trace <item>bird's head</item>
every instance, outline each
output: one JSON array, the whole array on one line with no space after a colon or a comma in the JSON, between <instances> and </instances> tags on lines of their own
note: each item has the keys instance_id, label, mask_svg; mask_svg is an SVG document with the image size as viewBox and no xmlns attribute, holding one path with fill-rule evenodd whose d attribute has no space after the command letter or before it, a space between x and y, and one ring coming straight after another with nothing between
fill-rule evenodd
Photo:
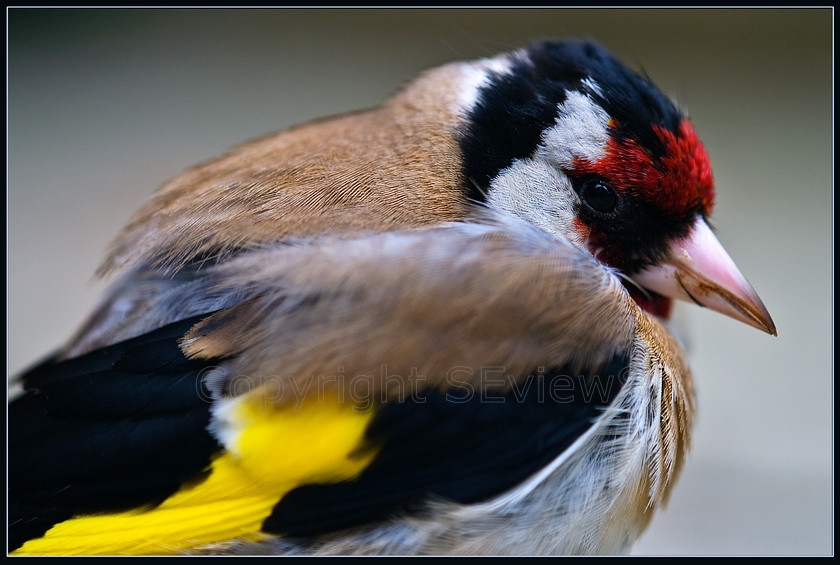
<instances>
[{"instance_id":1,"label":"bird's head","mask_svg":"<svg viewBox=\"0 0 840 565\"><path fill-rule=\"evenodd\" d=\"M479 64L484 76L469 107L460 138L465 177L472 188L471 197L519 216L549 232L564 236L628 278L627 288L643 309L666 318L673 298L695 302L775 335L775 327L767 310L707 225L714 205L715 192L710 159L689 120L649 80L628 69L601 47L592 43L543 43Z\"/></svg>"}]
</instances>

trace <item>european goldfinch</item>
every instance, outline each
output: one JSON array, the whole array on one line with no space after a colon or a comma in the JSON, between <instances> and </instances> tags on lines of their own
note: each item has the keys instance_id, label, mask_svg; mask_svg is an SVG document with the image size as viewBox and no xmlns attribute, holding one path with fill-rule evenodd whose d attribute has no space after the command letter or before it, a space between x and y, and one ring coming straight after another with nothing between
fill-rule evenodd
<instances>
[{"instance_id":1,"label":"european goldfinch","mask_svg":"<svg viewBox=\"0 0 840 565\"><path fill-rule=\"evenodd\" d=\"M454 63L428 71L376 108L309 123L238 147L164 185L127 225L102 266L102 274L121 273L89 319L55 356L20 377L24 392L9 405L9 540L12 554L584 554L625 552L669 495L689 444L694 402L692 378L680 345L665 326L673 299L688 299L775 335L771 316L707 226L715 197L710 161L689 120L656 87L592 42L547 42L479 61Z\"/></svg>"}]
</instances>

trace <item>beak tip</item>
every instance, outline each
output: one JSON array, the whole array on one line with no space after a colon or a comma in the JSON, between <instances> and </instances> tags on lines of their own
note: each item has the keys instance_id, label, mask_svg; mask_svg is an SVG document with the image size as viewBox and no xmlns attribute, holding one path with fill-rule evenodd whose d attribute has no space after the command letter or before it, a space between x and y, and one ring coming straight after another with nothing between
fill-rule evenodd
<instances>
[{"instance_id":1,"label":"beak tip","mask_svg":"<svg viewBox=\"0 0 840 565\"><path fill-rule=\"evenodd\" d=\"M771 316L761 300L752 288L745 282L743 287L736 293L724 288L718 288L708 304L711 308L773 336L778 336L776 326ZM722 300L716 300L719 296Z\"/></svg>"},{"instance_id":2,"label":"beak tip","mask_svg":"<svg viewBox=\"0 0 840 565\"><path fill-rule=\"evenodd\" d=\"M777 329L773 320L768 314L765 319L761 320L761 325L760 329L764 331L770 335L776 337L778 337Z\"/></svg>"},{"instance_id":3,"label":"beak tip","mask_svg":"<svg viewBox=\"0 0 840 565\"><path fill-rule=\"evenodd\" d=\"M758 329L772 336L778 336L776 326L768 310L755 291L745 280L744 282L744 290L740 300L735 300L743 315L750 318L749 323ZM740 318L744 321L748 320Z\"/></svg>"}]
</instances>

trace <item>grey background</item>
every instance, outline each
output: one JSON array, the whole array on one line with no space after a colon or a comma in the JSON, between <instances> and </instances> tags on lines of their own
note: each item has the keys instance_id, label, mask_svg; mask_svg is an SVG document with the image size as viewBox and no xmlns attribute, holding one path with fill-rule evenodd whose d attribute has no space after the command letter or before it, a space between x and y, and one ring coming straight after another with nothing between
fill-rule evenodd
<instances>
[{"instance_id":1,"label":"grey background","mask_svg":"<svg viewBox=\"0 0 840 565\"><path fill-rule=\"evenodd\" d=\"M642 68L689 113L713 160L718 193L714 224L723 243L765 301L780 331L776 339L719 315L687 306L678 312L689 348L699 394L699 416L692 452L667 510L658 512L634 554L782 554L833 555L833 194L832 131L833 13L830 9L766 10L11 10L8 14L8 373L15 374L66 340L104 287L91 277L110 239L154 188L189 165L213 157L235 143L315 117L376 104L419 71L451 60L486 56L520 46L535 37L594 36L634 68Z\"/></svg>"}]
</instances>

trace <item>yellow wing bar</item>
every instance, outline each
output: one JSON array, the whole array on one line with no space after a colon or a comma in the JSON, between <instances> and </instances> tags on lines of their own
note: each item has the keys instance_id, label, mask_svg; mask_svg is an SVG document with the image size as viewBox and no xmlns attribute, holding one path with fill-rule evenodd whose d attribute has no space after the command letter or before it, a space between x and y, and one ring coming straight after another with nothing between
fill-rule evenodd
<instances>
[{"instance_id":1,"label":"yellow wing bar","mask_svg":"<svg viewBox=\"0 0 840 565\"><path fill-rule=\"evenodd\" d=\"M42 537L25 542L13 555L106 555L172 554L234 539L259 539L261 525L284 495L301 484L338 482L356 477L376 455L376 449L364 443L365 430L374 413L329 395L309 399L298 405L272 404L264 386L243 396L221 402L214 425L219 427L227 450L212 462L209 476L201 482L181 489L155 508L128 511L114 514L76 517L57 524Z\"/></svg>"}]
</instances>

